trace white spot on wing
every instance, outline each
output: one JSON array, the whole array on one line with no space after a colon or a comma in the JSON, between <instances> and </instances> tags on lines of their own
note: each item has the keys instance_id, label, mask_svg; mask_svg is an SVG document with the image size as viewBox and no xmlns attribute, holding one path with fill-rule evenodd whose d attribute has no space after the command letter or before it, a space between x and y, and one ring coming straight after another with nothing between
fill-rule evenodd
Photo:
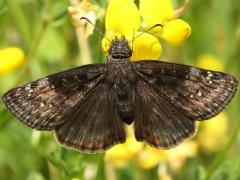
<instances>
[{"instance_id":1,"label":"white spot on wing","mask_svg":"<svg viewBox=\"0 0 240 180\"><path fill-rule=\"evenodd\" d=\"M40 105L41 109L42 108L45 106L43 102L41 102Z\"/></svg>"},{"instance_id":2,"label":"white spot on wing","mask_svg":"<svg viewBox=\"0 0 240 180\"><path fill-rule=\"evenodd\" d=\"M199 69L195 67L191 67L190 70L190 74L197 76L199 76L200 70Z\"/></svg>"},{"instance_id":3,"label":"white spot on wing","mask_svg":"<svg viewBox=\"0 0 240 180\"><path fill-rule=\"evenodd\" d=\"M200 96L202 96L202 92L200 91L198 91L197 95Z\"/></svg>"}]
</instances>

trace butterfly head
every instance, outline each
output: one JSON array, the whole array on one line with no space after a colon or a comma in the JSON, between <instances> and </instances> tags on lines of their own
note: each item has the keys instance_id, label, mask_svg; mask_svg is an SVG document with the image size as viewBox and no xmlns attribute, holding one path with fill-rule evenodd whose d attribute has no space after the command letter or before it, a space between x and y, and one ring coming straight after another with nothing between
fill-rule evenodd
<instances>
[{"instance_id":1,"label":"butterfly head","mask_svg":"<svg viewBox=\"0 0 240 180\"><path fill-rule=\"evenodd\" d=\"M132 55L132 51L129 45L129 43L127 39L123 36L121 38L115 37L116 38L112 40L110 50L109 48L109 53L113 59L119 59L130 58Z\"/></svg>"}]
</instances>

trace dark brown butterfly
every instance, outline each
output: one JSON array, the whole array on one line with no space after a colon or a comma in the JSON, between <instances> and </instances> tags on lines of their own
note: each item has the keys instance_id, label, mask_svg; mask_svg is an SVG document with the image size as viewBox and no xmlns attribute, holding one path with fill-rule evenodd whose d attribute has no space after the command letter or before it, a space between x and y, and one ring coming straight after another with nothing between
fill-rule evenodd
<instances>
[{"instance_id":1,"label":"dark brown butterfly","mask_svg":"<svg viewBox=\"0 0 240 180\"><path fill-rule=\"evenodd\" d=\"M192 136L196 133L196 129L195 122L211 118L223 110L235 94L238 83L237 79L230 75L224 73L183 65L158 61L142 61L130 62L129 58L132 53L127 40L123 37L114 39L109 50L111 57L105 64L96 64L86 65L62 72L54 74L19 87L12 89L3 96L3 100L10 111L22 122L33 129L51 131L55 131L57 139L61 144L83 152L89 152L93 153L105 150L116 144L125 142L124 123L129 124L134 122L135 136L138 141L144 141L157 148L169 148L175 146L183 140Z\"/></svg>"}]
</instances>

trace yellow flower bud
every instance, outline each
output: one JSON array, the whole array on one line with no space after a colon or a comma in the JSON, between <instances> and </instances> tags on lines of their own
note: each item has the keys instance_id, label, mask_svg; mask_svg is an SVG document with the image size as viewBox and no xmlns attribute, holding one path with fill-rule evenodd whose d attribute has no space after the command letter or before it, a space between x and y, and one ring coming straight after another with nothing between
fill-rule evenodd
<instances>
[{"instance_id":1,"label":"yellow flower bud","mask_svg":"<svg viewBox=\"0 0 240 180\"><path fill-rule=\"evenodd\" d=\"M21 49L14 47L10 47L12 48L7 48L0 51L0 75L3 75L8 73L19 67L24 61L25 57L24 53Z\"/></svg>"},{"instance_id":2,"label":"yellow flower bud","mask_svg":"<svg viewBox=\"0 0 240 180\"><path fill-rule=\"evenodd\" d=\"M159 34L165 41L172 45L176 46L180 45L190 36L191 32L191 28L188 23L180 19L175 19L170 21L169 21L165 24L163 29L162 34Z\"/></svg>"}]
</instances>

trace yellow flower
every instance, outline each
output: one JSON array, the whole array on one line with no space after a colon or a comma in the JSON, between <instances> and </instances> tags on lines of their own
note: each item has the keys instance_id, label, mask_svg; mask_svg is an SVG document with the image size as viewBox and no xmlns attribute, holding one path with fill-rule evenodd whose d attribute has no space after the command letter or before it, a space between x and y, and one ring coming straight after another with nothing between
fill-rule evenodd
<instances>
[{"instance_id":1,"label":"yellow flower","mask_svg":"<svg viewBox=\"0 0 240 180\"><path fill-rule=\"evenodd\" d=\"M145 146L147 147L145 148L140 152L139 153L137 159L137 160L140 166L145 169L149 169L154 167L159 164L159 162L164 160L165 155L164 151L161 151L156 149L149 146Z\"/></svg>"},{"instance_id":2,"label":"yellow flower","mask_svg":"<svg viewBox=\"0 0 240 180\"><path fill-rule=\"evenodd\" d=\"M131 55L131 60L155 60L159 59L160 55L161 51L162 53L162 48L158 40L153 36L147 33L145 33L140 36L140 37L135 39L134 42L133 52L132 57ZM142 32L138 32L137 31L136 36L140 34ZM134 53L135 51L138 53ZM151 53L150 55L148 54Z\"/></svg>"},{"instance_id":3,"label":"yellow flower","mask_svg":"<svg viewBox=\"0 0 240 180\"><path fill-rule=\"evenodd\" d=\"M205 55L200 56L197 61L197 64L196 65L202 68L206 68L211 70L220 71L224 71L224 65L222 61L213 55L207 54L203 54Z\"/></svg>"},{"instance_id":4,"label":"yellow flower","mask_svg":"<svg viewBox=\"0 0 240 180\"><path fill-rule=\"evenodd\" d=\"M146 28L147 28L151 27L156 24L162 24L164 28L154 28L152 32L157 36L162 38L167 42L172 45L177 46L181 45L190 35L191 33L191 28L188 23L182 20L178 19L174 19L174 11L172 5L171 0L140 0L140 12L143 18Z\"/></svg>"},{"instance_id":5,"label":"yellow flower","mask_svg":"<svg viewBox=\"0 0 240 180\"><path fill-rule=\"evenodd\" d=\"M107 32L108 33L110 32L108 31L120 32L124 35L128 35L128 34L132 35L134 31L138 30L140 25L140 16L139 12L137 8L132 0L120 0L122 1L116 0L110 0L110 2L109 2L106 14L105 24Z\"/></svg>"},{"instance_id":6,"label":"yellow flower","mask_svg":"<svg viewBox=\"0 0 240 180\"><path fill-rule=\"evenodd\" d=\"M82 27L84 27L84 31L85 35L86 38L92 34L94 29L94 26L96 22L96 16L94 11L93 10L93 6L89 1L85 0L81 2L79 6L73 7L72 6L68 7L68 12L70 16L72 24L73 24L75 28ZM83 17L89 19L92 24L90 24L83 20L80 19Z\"/></svg>"},{"instance_id":7,"label":"yellow flower","mask_svg":"<svg viewBox=\"0 0 240 180\"><path fill-rule=\"evenodd\" d=\"M147 27L151 27L156 24L164 24L166 20L172 19L174 15L174 11L172 5L171 0L140 0L140 12L142 16L144 21L147 25Z\"/></svg>"},{"instance_id":8,"label":"yellow flower","mask_svg":"<svg viewBox=\"0 0 240 180\"><path fill-rule=\"evenodd\" d=\"M204 151L209 152L217 151L224 143L226 139L227 135L228 124L228 120L227 115L223 112L211 119L206 121L204 121L201 123L201 127L200 131L198 135L198 141L200 146Z\"/></svg>"},{"instance_id":9,"label":"yellow flower","mask_svg":"<svg viewBox=\"0 0 240 180\"><path fill-rule=\"evenodd\" d=\"M166 161L168 162L172 169L179 170L183 166L185 162L188 157L192 157L196 156L196 155L198 151L198 146L197 142L193 141L187 141L181 144L175 148L168 150L166 150Z\"/></svg>"},{"instance_id":10,"label":"yellow flower","mask_svg":"<svg viewBox=\"0 0 240 180\"><path fill-rule=\"evenodd\" d=\"M15 47L10 47L12 48L7 48L0 51L0 75L3 75L8 73L14 70L20 66L24 61L25 60L25 56L24 52L20 49Z\"/></svg>"},{"instance_id":11,"label":"yellow flower","mask_svg":"<svg viewBox=\"0 0 240 180\"><path fill-rule=\"evenodd\" d=\"M105 155L106 160L108 160L112 161L114 165L118 167L124 167L122 166L126 165L127 161L128 160L132 158L139 152L143 149L143 144L140 142L138 142L136 141L134 136L129 136L124 144L120 144L113 147L109 150L106 153L106 157Z\"/></svg>"},{"instance_id":12,"label":"yellow flower","mask_svg":"<svg viewBox=\"0 0 240 180\"><path fill-rule=\"evenodd\" d=\"M106 152L106 160L111 161L112 164L118 167L122 167L126 166L126 165L129 160L133 160L137 162L140 167L144 169L148 169L152 168L156 166L161 162L162 163L169 164L170 167L175 170L179 170L184 164L187 158L192 157L196 155L198 150L198 144L194 141L189 141L184 143L173 149L169 150L159 150L148 145L144 146L142 145L144 144L135 140L134 136L130 136L127 140L126 143L115 146Z\"/></svg>"},{"instance_id":13,"label":"yellow flower","mask_svg":"<svg viewBox=\"0 0 240 180\"><path fill-rule=\"evenodd\" d=\"M161 36L165 41L172 45L173 45L177 46L182 44L185 40L186 39L190 36L191 32L191 27L184 21L180 19L173 19L175 20L168 21L164 26Z\"/></svg>"},{"instance_id":14,"label":"yellow flower","mask_svg":"<svg viewBox=\"0 0 240 180\"><path fill-rule=\"evenodd\" d=\"M118 39L124 35L129 42L130 48L132 45L133 40L133 54L131 58L137 60L152 59L159 59L161 52L161 46L157 38L149 34L145 33L134 40L133 35L135 37L141 33L138 31L140 27L140 14L136 6L132 0L110 0L107 10L105 23L106 29L106 38L103 38L102 45L103 51L108 54L111 43L106 39L113 40L117 35Z\"/></svg>"}]
</instances>

